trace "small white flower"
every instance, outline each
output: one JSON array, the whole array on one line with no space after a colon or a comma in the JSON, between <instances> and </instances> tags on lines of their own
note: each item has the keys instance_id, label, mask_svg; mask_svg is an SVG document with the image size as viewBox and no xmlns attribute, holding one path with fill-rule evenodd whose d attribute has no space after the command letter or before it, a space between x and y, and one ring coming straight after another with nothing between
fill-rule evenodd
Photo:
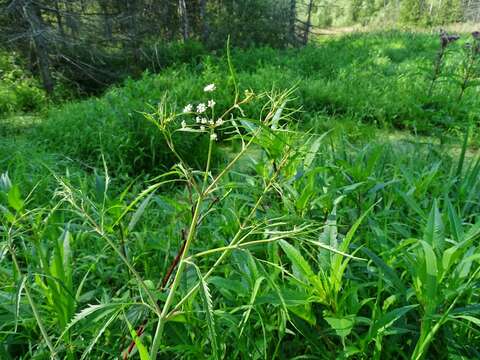
<instances>
[{"instance_id":1,"label":"small white flower","mask_svg":"<svg viewBox=\"0 0 480 360\"><path fill-rule=\"evenodd\" d=\"M211 118L211 121L210 119L208 123L213 126L214 124L214 122Z\"/></svg>"},{"instance_id":2,"label":"small white flower","mask_svg":"<svg viewBox=\"0 0 480 360\"><path fill-rule=\"evenodd\" d=\"M206 107L204 103L201 103L197 105L196 112L198 113L202 113L206 111Z\"/></svg>"},{"instance_id":3,"label":"small white flower","mask_svg":"<svg viewBox=\"0 0 480 360\"><path fill-rule=\"evenodd\" d=\"M202 122L202 118L198 116L196 118L196 123L201 123Z\"/></svg>"},{"instance_id":4,"label":"small white flower","mask_svg":"<svg viewBox=\"0 0 480 360\"><path fill-rule=\"evenodd\" d=\"M216 122L216 126L220 126L223 125L224 122L223 119L219 118Z\"/></svg>"},{"instance_id":5,"label":"small white flower","mask_svg":"<svg viewBox=\"0 0 480 360\"><path fill-rule=\"evenodd\" d=\"M185 106L183 110L183 113L188 113L192 112L193 108L192 104L189 104Z\"/></svg>"},{"instance_id":6,"label":"small white flower","mask_svg":"<svg viewBox=\"0 0 480 360\"><path fill-rule=\"evenodd\" d=\"M200 128L201 131L204 131L205 130L205 126L201 125Z\"/></svg>"},{"instance_id":7,"label":"small white flower","mask_svg":"<svg viewBox=\"0 0 480 360\"><path fill-rule=\"evenodd\" d=\"M217 139L218 138L216 133L212 133L210 136L210 138L212 141L216 141Z\"/></svg>"},{"instance_id":8,"label":"small white flower","mask_svg":"<svg viewBox=\"0 0 480 360\"><path fill-rule=\"evenodd\" d=\"M213 84L210 84L204 87L204 92L213 92L216 88L215 84L211 83Z\"/></svg>"},{"instance_id":9,"label":"small white flower","mask_svg":"<svg viewBox=\"0 0 480 360\"><path fill-rule=\"evenodd\" d=\"M207 118L202 118L201 121L202 124L207 124L208 121Z\"/></svg>"},{"instance_id":10,"label":"small white flower","mask_svg":"<svg viewBox=\"0 0 480 360\"><path fill-rule=\"evenodd\" d=\"M187 125L184 119L181 123L182 129L185 129Z\"/></svg>"},{"instance_id":11,"label":"small white flower","mask_svg":"<svg viewBox=\"0 0 480 360\"><path fill-rule=\"evenodd\" d=\"M207 105L208 105L209 108L213 108L215 106L216 102L212 99L213 100L209 100Z\"/></svg>"}]
</instances>

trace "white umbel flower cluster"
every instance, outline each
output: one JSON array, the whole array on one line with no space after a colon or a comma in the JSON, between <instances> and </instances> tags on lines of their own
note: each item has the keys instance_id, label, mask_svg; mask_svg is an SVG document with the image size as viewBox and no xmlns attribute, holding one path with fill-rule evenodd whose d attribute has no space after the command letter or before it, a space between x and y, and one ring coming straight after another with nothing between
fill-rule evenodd
<instances>
[{"instance_id":1,"label":"white umbel flower cluster","mask_svg":"<svg viewBox=\"0 0 480 360\"><path fill-rule=\"evenodd\" d=\"M203 103L199 103L201 104L198 104L196 108L196 112L200 114L205 112L207 109L206 105Z\"/></svg>"},{"instance_id":2,"label":"white umbel flower cluster","mask_svg":"<svg viewBox=\"0 0 480 360\"><path fill-rule=\"evenodd\" d=\"M215 119L213 110L216 104L215 100L211 99L204 103L199 103L195 106L189 103L184 107L183 112L185 114L196 114L195 119L195 123L192 124L192 129L189 129L186 120L182 120L181 125L181 129L187 131L195 131L196 127L196 131L205 132L210 132L210 141L218 141L218 135L214 130L223 125L225 121L221 118ZM212 83L205 86L203 90L206 92L212 92L216 90L216 85ZM208 109L211 109L211 114L210 116L206 114Z\"/></svg>"},{"instance_id":3,"label":"white umbel flower cluster","mask_svg":"<svg viewBox=\"0 0 480 360\"><path fill-rule=\"evenodd\" d=\"M206 85L204 88L204 92L212 92L216 90L216 88L215 84L211 83L213 84Z\"/></svg>"}]
</instances>

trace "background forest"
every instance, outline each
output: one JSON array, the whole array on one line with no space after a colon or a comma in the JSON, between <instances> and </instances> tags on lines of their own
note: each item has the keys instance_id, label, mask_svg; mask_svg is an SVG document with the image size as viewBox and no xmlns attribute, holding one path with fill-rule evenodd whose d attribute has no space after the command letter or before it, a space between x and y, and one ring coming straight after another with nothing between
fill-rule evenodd
<instances>
[{"instance_id":1,"label":"background forest","mask_svg":"<svg viewBox=\"0 0 480 360\"><path fill-rule=\"evenodd\" d=\"M160 1L126 0L32 1L23 0L7 1L0 2L0 40L4 51L13 51L20 56L14 59L37 75L47 93L52 93L56 85L60 85L59 95L98 93L111 84L130 76L138 76L145 70L156 72L176 62L189 62L211 50L224 48L228 35L235 47L270 46L278 49L307 43L310 33L321 33L322 28L357 25L384 26L396 26L415 25L420 27L444 25L454 23L478 21L480 17L480 2L476 0L254 0L237 1L233 0L164 0ZM1 58L7 63L6 54Z\"/></svg>"}]
</instances>

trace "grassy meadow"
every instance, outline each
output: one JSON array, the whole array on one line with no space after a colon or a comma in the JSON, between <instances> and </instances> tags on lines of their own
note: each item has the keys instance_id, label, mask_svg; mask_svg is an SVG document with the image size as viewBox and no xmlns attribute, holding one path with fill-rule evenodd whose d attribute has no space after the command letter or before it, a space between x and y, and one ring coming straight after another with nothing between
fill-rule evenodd
<instances>
[{"instance_id":1,"label":"grassy meadow","mask_svg":"<svg viewBox=\"0 0 480 360\"><path fill-rule=\"evenodd\" d=\"M480 107L480 40L466 33L442 46L438 35L393 31L355 34L321 40L307 47L286 49L256 48L187 56L156 74L148 73L110 88L102 95L81 99L47 100L32 80L11 64L7 71L21 81L0 81L0 111L0 359L416 359L480 359L480 159L477 155Z\"/></svg>"}]
</instances>

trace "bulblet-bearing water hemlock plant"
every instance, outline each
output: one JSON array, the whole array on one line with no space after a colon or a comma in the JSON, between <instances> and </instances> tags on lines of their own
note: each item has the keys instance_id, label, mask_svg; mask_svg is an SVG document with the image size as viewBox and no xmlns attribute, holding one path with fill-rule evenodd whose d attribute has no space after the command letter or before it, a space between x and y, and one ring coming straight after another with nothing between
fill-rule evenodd
<instances>
[{"instance_id":1,"label":"bulblet-bearing water hemlock plant","mask_svg":"<svg viewBox=\"0 0 480 360\"><path fill-rule=\"evenodd\" d=\"M251 221L266 194L272 189L279 174L288 163L293 155L292 144L285 143L282 157L276 171L272 173L261 194L249 213L241 223L237 232L226 247L204 251L200 254L190 254L192 243L196 241L198 229L206 213L201 212L204 205L212 202L217 193L223 192L221 182L229 173L235 165L265 133L274 135L273 127L277 127L277 132L284 130L276 126L283 120L282 112L287 103L289 92L271 96L267 94L257 95L247 90L241 97L236 88L235 103L218 117L215 113L215 102L212 98L205 103L199 103L195 107L190 104L186 105L182 114L169 113L164 101L155 114L146 114L147 118L157 126L164 136L169 148L178 158L179 162L176 167L179 175L183 178L192 194L192 218L178 262L176 272L168 289L168 294L159 315L150 353L150 359L156 359L158 351L161 345L166 322L175 317L181 305L198 291L202 292L205 299L205 310L211 333L213 352L218 357L218 349L215 341L214 316L211 297L207 282L208 278L230 253L234 249L239 248L246 243L253 245L259 243L250 240L245 230L252 226ZM181 127L172 131L197 132L209 137L207 162L203 172L194 172L176 151L171 128L176 125L181 117ZM230 138L241 142L241 149L225 167L216 174L212 174L212 149L216 143L219 131ZM178 288L188 266L194 267L199 275L198 283L182 298L178 299ZM241 107L254 99L269 98L264 110L258 120L245 118ZM208 256L219 252L219 256L207 273L203 274L195 263L198 257ZM274 241L295 234L300 236L304 228L297 228L286 232L273 240L266 241ZM216 89L213 83L204 88L204 92L212 92ZM240 114L240 119L235 116L236 112ZM228 197L227 193L222 197ZM214 210L208 207L208 211Z\"/></svg>"}]
</instances>

